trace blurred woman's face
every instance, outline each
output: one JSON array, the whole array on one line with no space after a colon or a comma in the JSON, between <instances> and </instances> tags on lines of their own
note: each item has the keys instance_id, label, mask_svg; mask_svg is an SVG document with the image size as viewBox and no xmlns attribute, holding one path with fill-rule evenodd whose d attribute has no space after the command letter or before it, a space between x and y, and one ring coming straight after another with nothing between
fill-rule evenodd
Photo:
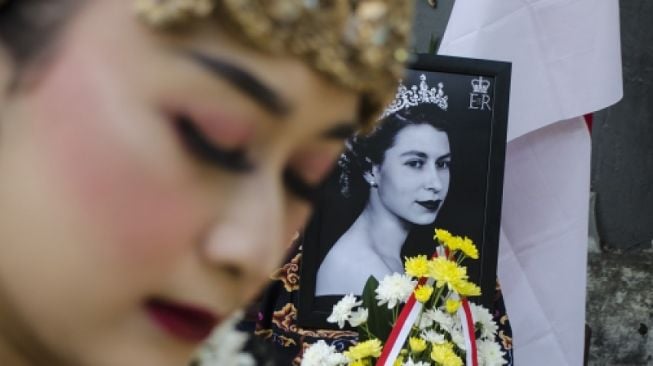
<instances>
[{"instance_id":1,"label":"blurred woman's face","mask_svg":"<svg viewBox=\"0 0 653 366\"><path fill-rule=\"evenodd\" d=\"M373 173L377 186L379 198L385 208L401 219L416 225L428 225L434 222L448 192L450 180L450 171L451 153L448 134L426 124L406 126L398 132L393 145L385 152L382 164L373 167Z\"/></svg>"},{"instance_id":2,"label":"blurred woman's face","mask_svg":"<svg viewBox=\"0 0 653 366\"><path fill-rule=\"evenodd\" d=\"M343 143L330 132L353 126L357 102L354 93L333 85L296 59L266 56L239 44L208 23L184 35L165 35L154 32L134 19L131 0L88 2L65 29L53 58L26 77L32 81L29 88L3 98L0 125L0 350L24 349L35 355L33 364L130 365L184 365L196 346L216 324L252 299L278 264L291 237L310 212L310 205L296 185L314 186L325 176Z\"/></svg>"}]
</instances>

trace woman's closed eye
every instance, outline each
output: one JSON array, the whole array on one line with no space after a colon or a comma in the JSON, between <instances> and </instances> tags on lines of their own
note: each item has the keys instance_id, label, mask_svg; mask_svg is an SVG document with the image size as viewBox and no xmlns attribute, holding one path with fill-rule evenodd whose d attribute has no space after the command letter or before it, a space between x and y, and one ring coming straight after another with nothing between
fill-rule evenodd
<instances>
[{"instance_id":1,"label":"woman's closed eye","mask_svg":"<svg viewBox=\"0 0 653 366\"><path fill-rule=\"evenodd\" d=\"M248 159L246 151L243 147L226 149L219 146L209 140L202 132L191 118L183 115L175 116L174 121L176 130L185 146L190 153L200 161L211 164L230 171L239 173L251 171L254 166Z\"/></svg>"},{"instance_id":2,"label":"woman's closed eye","mask_svg":"<svg viewBox=\"0 0 653 366\"><path fill-rule=\"evenodd\" d=\"M174 118L175 128L187 150L199 161L210 164L235 173L246 173L256 168L248 159L246 147L237 147L223 148L204 133L196 121L185 115L179 115ZM282 176L284 186L292 195L310 204L315 203L322 183L332 168L334 159L333 154L330 150L318 152L308 150L298 154L298 158L294 158L284 170Z\"/></svg>"},{"instance_id":3,"label":"woman's closed eye","mask_svg":"<svg viewBox=\"0 0 653 366\"><path fill-rule=\"evenodd\" d=\"M284 183L287 188L292 194L301 199L310 203L314 203L317 197L324 180L328 177L333 168L335 161L341 150L340 144L331 144L319 145L298 150L295 156L291 158L283 174Z\"/></svg>"},{"instance_id":4,"label":"woman's closed eye","mask_svg":"<svg viewBox=\"0 0 653 366\"><path fill-rule=\"evenodd\" d=\"M291 168L286 168L283 173L283 181L284 185L290 194L312 205L314 205L317 200L319 193L321 184L317 184L313 185L308 183L302 178L300 174Z\"/></svg>"}]
</instances>

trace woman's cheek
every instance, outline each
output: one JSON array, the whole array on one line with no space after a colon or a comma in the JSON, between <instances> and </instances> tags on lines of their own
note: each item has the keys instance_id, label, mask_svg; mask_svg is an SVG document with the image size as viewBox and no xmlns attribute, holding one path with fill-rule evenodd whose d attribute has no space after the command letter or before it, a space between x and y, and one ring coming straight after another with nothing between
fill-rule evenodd
<instances>
[{"instance_id":1,"label":"woman's cheek","mask_svg":"<svg viewBox=\"0 0 653 366\"><path fill-rule=\"evenodd\" d=\"M137 163L136 157L120 151L120 147L116 144L116 152L102 151L93 146L91 140L80 141L73 136L68 143L51 145L53 164L64 187L69 193L73 204L77 204L82 214L90 221L90 225L98 230L98 234L106 237L131 258L138 261L146 259L165 256L167 251L177 252L180 246L188 245L191 236L190 232L196 211L193 204L184 192L183 185L178 186L165 175Z\"/></svg>"},{"instance_id":2,"label":"woman's cheek","mask_svg":"<svg viewBox=\"0 0 653 366\"><path fill-rule=\"evenodd\" d=\"M284 234L284 245L289 246L297 239L298 233L302 231L306 224L312 212L311 206L307 203L297 199L298 198L291 198L287 210L287 216Z\"/></svg>"},{"instance_id":3,"label":"woman's cheek","mask_svg":"<svg viewBox=\"0 0 653 366\"><path fill-rule=\"evenodd\" d=\"M198 206L188 194L189 183L184 181L182 171L160 137L162 127L157 128L155 121L135 117L143 114L127 92L122 97L109 85L83 72L72 72L63 67L54 70L41 89L34 109L39 148L53 178L52 184L59 186L76 212L80 221L101 242L110 243L101 249L114 258L123 261L142 263L172 260L179 252L192 243L194 224L198 222ZM88 88L94 88L97 93L84 93Z\"/></svg>"}]
</instances>

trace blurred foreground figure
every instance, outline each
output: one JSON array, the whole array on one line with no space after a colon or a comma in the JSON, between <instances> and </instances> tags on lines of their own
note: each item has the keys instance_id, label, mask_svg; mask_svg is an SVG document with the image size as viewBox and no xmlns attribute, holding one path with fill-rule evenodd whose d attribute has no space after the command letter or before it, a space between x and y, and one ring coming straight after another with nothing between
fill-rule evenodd
<instances>
[{"instance_id":1,"label":"blurred foreground figure","mask_svg":"<svg viewBox=\"0 0 653 366\"><path fill-rule=\"evenodd\" d=\"M0 365L25 365L185 365L198 344L229 315L252 299L280 262L293 233L310 213L312 194L340 152L345 137L374 118L394 88L403 66L411 10L405 0L318 1L282 0L93 1L7 0L0 2L0 186Z\"/></svg>"}]
</instances>

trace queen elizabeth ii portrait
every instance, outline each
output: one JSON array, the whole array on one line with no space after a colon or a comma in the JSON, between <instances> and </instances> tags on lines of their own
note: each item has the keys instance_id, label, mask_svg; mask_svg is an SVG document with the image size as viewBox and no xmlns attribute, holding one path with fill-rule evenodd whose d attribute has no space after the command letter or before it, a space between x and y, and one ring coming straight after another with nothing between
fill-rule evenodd
<instances>
[{"instance_id":1,"label":"queen elizabeth ii portrait","mask_svg":"<svg viewBox=\"0 0 653 366\"><path fill-rule=\"evenodd\" d=\"M452 159L451 144L444 119L434 118L432 108L415 106L386 116L371 134L352 139L340 160L341 174L341 192L348 197L354 192L367 192L367 199L361 212L349 228L335 243L324 259L317 273L316 296L347 293L360 294L370 274L380 280L387 274L404 271L400 251L413 227L433 225L447 197L451 178L451 168Z\"/></svg>"},{"instance_id":2,"label":"queen elizabeth ii portrait","mask_svg":"<svg viewBox=\"0 0 653 366\"><path fill-rule=\"evenodd\" d=\"M470 101L481 97L491 101L494 97L491 85L495 80L485 77L488 87L484 96L477 96L474 84L479 76L429 71L422 69L409 69L397 90L395 98L387 107L372 131L357 134L349 139L330 178L325 185L314 216L305 231L302 241L304 252L303 287L316 298L321 299L348 294L361 295L368 279L372 276L379 280L390 274L403 271L405 257L420 254L431 256L435 250L433 232L435 228L444 228L458 234L468 236L478 243L490 262L495 261L496 240L492 239L498 232L500 192L496 195L503 162L499 128L495 124L493 110L470 108ZM494 268L468 263L470 276L478 281L486 271L494 281Z\"/></svg>"}]
</instances>

